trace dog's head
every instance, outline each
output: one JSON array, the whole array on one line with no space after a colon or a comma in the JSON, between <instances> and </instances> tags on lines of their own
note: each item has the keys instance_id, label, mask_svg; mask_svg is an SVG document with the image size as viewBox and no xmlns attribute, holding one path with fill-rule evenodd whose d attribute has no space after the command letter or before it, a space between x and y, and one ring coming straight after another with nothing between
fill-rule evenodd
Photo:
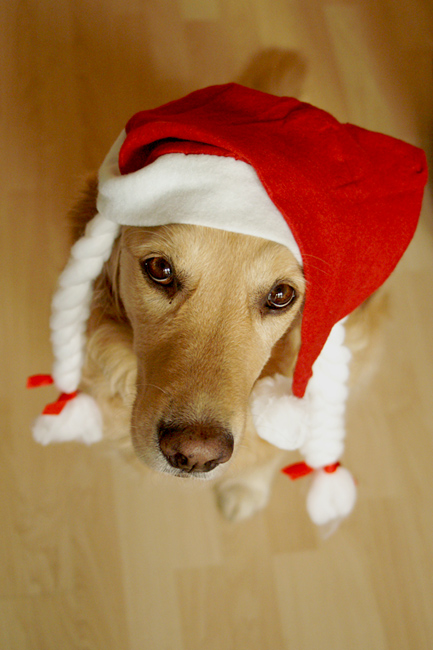
<instances>
[{"instance_id":1,"label":"dog's head","mask_svg":"<svg viewBox=\"0 0 433 650\"><path fill-rule=\"evenodd\" d=\"M240 443L248 418L248 407L251 390L270 356L275 344L282 338L300 313L305 289L302 271L292 254L284 246L262 239L200 226L172 225L153 228L124 227L115 256L114 282L132 328L134 349L138 362L136 393L131 426L133 445L138 456L155 469L181 476L212 478L219 475Z\"/></svg>"}]
</instances>

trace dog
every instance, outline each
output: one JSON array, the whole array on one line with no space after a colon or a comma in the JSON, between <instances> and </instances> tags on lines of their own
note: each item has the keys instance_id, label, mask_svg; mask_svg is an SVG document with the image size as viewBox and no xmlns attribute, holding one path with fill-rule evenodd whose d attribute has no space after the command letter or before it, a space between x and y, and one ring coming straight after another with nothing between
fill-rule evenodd
<instances>
[{"instance_id":1,"label":"dog","mask_svg":"<svg viewBox=\"0 0 433 650\"><path fill-rule=\"evenodd\" d=\"M124 227L95 286L88 328L88 341L82 379L83 389L95 397L103 413L105 437L128 449L132 447L139 459L152 469L179 477L218 481L218 500L225 516L233 520L245 518L266 504L274 471L282 464L284 453L257 437L249 408L250 393L257 378L276 373L289 374L293 367L299 342L299 330L305 287L302 269L290 251L282 245L252 236L222 231L202 226L175 224L153 228ZM89 180L84 196L72 212L74 238L78 239L96 212L97 180Z\"/></svg>"},{"instance_id":2,"label":"dog","mask_svg":"<svg viewBox=\"0 0 433 650\"><path fill-rule=\"evenodd\" d=\"M96 177L91 178L72 215L75 244L53 300L52 339L56 361L51 379L62 392L58 402L46 409L33 432L40 442L78 437L85 428L94 441L100 434L100 410L105 438L134 453L148 468L179 478L215 481L220 509L232 521L244 519L266 505L275 471L282 466L284 450L301 449L308 463L301 470L316 471L306 504L312 520L320 524L348 515L356 499L356 486L349 472L338 463L344 447L344 409L347 398L348 342L359 352L369 341L359 323L374 322L379 302L375 296L408 245L416 227L426 178L425 155L415 147L352 125L341 124L325 112L290 98L267 95L233 83L204 89L153 111L137 112L115 142ZM83 362L83 327L87 329Z\"/></svg>"},{"instance_id":3,"label":"dog","mask_svg":"<svg viewBox=\"0 0 433 650\"><path fill-rule=\"evenodd\" d=\"M134 455L154 470L178 477L215 482L217 501L225 518L234 521L245 519L267 505L275 472L283 466L288 454L257 436L250 410L249 399L255 380L278 373L291 376L300 345L300 329L306 282L301 267L290 251L280 244L251 236L192 225L174 224L153 228L123 227L110 256L95 284L87 334L86 358L82 378L82 389L94 396L102 411L105 438L129 455ZM346 328L351 348L362 354L373 349L372 342L380 331L378 323L385 312L385 292L378 292L353 314ZM97 179L92 178L71 214L73 237L77 240L96 213ZM373 364L363 363L364 371Z\"/></svg>"}]
</instances>

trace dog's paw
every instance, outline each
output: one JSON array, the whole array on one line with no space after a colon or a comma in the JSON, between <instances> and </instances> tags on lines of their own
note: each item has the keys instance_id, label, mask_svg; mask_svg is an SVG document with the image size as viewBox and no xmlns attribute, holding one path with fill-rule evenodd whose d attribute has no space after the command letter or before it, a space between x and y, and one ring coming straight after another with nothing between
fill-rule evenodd
<instances>
[{"instance_id":1,"label":"dog's paw","mask_svg":"<svg viewBox=\"0 0 433 650\"><path fill-rule=\"evenodd\" d=\"M233 522L238 522L248 518L267 505L269 498L269 489L262 485L243 482L230 482L221 485L216 488L217 502L220 509L225 518Z\"/></svg>"}]
</instances>

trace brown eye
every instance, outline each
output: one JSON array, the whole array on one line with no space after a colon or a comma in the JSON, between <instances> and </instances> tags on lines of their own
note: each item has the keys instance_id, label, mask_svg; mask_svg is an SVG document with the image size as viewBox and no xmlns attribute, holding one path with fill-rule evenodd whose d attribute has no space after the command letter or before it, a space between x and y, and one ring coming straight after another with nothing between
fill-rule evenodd
<instances>
[{"instance_id":1,"label":"brown eye","mask_svg":"<svg viewBox=\"0 0 433 650\"><path fill-rule=\"evenodd\" d=\"M141 263L142 268L153 281L159 284L168 285L172 283L174 276L173 268L170 262L163 257L157 256L156 257L152 257L145 260Z\"/></svg>"},{"instance_id":2,"label":"brown eye","mask_svg":"<svg viewBox=\"0 0 433 650\"><path fill-rule=\"evenodd\" d=\"M286 307L290 305L294 300L296 296L295 290L289 285L284 283L281 283L274 286L269 293L267 297L267 306L272 309L281 309Z\"/></svg>"}]
</instances>

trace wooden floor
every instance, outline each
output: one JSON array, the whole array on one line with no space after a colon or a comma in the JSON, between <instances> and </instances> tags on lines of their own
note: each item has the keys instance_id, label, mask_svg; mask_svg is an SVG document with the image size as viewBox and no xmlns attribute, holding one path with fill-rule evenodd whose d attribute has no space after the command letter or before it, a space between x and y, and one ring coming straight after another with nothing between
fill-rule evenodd
<instances>
[{"instance_id":1,"label":"wooden floor","mask_svg":"<svg viewBox=\"0 0 433 650\"><path fill-rule=\"evenodd\" d=\"M424 650L433 649L433 209L427 196L418 234L389 284L391 320L386 324L382 365L369 385L358 390L350 403L346 463L357 476L360 497L356 510L335 535L324 541L308 520L304 507L306 485L278 477L269 510L244 524L231 526L218 515L210 488L193 489L137 471L100 448L70 444L42 448L31 440L30 422L52 395L49 388L27 394L24 387L27 374L51 371L51 354L48 339L49 300L69 247L65 215L86 173L96 168L127 119L137 110L160 104L196 88L240 78L255 54L277 47L300 52L309 66L300 97L333 112L339 118L410 140L430 150L432 115L433 6L428 0L6 0L0 4L1 209L1 308L0 643L2 650Z\"/></svg>"}]
</instances>

